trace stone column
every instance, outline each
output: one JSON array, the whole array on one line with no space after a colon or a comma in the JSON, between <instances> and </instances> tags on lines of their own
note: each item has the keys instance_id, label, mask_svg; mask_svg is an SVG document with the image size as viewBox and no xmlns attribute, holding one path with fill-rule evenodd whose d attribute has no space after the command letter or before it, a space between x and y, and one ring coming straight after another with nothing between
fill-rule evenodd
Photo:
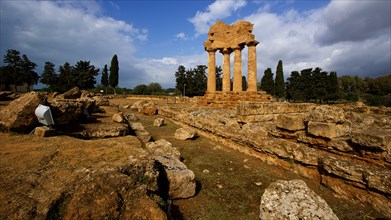
<instances>
[{"instance_id":1,"label":"stone column","mask_svg":"<svg viewBox=\"0 0 391 220\"><path fill-rule=\"evenodd\" d=\"M207 93L215 93L216 89L216 67L215 54L216 50L211 49L206 51L208 51L208 72L207 89Z\"/></svg>"},{"instance_id":2,"label":"stone column","mask_svg":"<svg viewBox=\"0 0 391 220\"><path fill-rule=\"evenodd\" d=\"M242 47L237 47L239 48L234 48L234 74L233 91L236 92L241 92L242 90L242 55L241 53Z\"/></svg>"},{"instance_id":3,"label":"stone column","mask_svg":"<svg viewBox=\"0 0 391 220\"><path fill-rule=\"evenodd\" d=\"M223 71L222 88L222 92L230 92L231 88L230 87L230 55L231 51L227 50L223 50L222 52L224 57L223 66Z\"/></svg>"},{"instance_id":4,"label":"stone column","mask_svg":"<svg viewBox=\"0 0 391 220\"><path fill-rule=\"evenodd\" d=\"M256 45L260 42L255 41L248 44L248 87L247 92L257 92L257 68L256 49Z\"/></svg>"}]
</instances>

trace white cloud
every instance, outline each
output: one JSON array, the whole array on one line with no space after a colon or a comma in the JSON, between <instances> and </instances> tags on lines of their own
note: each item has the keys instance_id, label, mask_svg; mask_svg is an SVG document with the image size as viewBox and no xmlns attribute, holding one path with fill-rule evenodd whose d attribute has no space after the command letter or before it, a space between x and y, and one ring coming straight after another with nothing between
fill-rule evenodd
<instances>
[{"instance_id":1,"label":"white cloud","mask_svg":"<svg viewBox=\"0 0 391 220\"><path fill-rule=\"evenodd\" d=\"M204 34L208 32L210 26L214 23L219 19L222 19L231 16L232 13L245 6L247 1L243 0L216 0L215 2L208 6L208 7L205 12L199 11L198 10L196 14L194 17L187 19L195 26L195 30L197 34Z\"/></svg>"},{"instance_id":2,"label":"white cloud","mask_svg":"<svg viewBox=\"0 0 391 220\"><path fill-rule=\"evenodd\" d=\"M177 34L176 37L177 38L181 40L187 40L188 39L186 35L184 34L186 33L181 32Z\"/></svg>"}]
</instances>

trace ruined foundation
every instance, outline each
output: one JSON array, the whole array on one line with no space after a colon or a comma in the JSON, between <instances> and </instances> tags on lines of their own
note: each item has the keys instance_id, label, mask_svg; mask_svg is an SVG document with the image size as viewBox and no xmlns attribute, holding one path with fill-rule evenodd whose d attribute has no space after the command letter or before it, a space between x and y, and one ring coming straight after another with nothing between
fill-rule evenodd
<instances>
[{"instance_id":1,"label":"ruined foundation","mask_svg":"<svg viewBox=\"0 0 391 220\"><path fill-rule=\"evenodd\" d=\"M391 122L389 116L391 112L391 108L376 108L349 106L278 103L262 103L240 102L238 106L232 109L220 109L200 106L183 109L178 109L166 107L159 110L160 115L170 118L180 125L198 129L198 133L220 142L235 149L258 158L265 162L282 168L312 179L316 179L325 186L330 188L340 196L371 206L386 216L391 217L391 163Z\"/></svg>"}]
</instances>

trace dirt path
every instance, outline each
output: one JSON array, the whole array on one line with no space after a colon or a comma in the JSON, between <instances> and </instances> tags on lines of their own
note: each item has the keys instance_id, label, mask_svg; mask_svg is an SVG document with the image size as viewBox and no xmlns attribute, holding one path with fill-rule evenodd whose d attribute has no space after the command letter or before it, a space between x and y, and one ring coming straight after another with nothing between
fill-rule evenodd
<instances>
[{"instance_id":1,"label":"dirt path","mask_svg":"<svg viewBox=\"0 0 391 220\"><path fill-rule=\"evenodd\" d=\"M303 178L295 174L264 163L257 159L234 150L201 136L194 140L180 141L174 138L175 130L180 127L171 121L166 121L166 125L162 127L153 127L153 120L159 116L152 117L141 115L136 113L141 122L152 135L155 140L165 139L172 143L181 153L184 159L184 163L195 173L198 186L197 195L189 199L177 200L173 201L173 207L174 219L259 219L259 207L261 197L266 187L271 183L280 179L288 180L297 179L303 179L312 190L325 199L329 205L340 219L373 219L380 216L378 213L369 207L365 207L353 201L338 198L333 195L332 191L322 186L317 182Z\"/></svg>"}]
</instances>

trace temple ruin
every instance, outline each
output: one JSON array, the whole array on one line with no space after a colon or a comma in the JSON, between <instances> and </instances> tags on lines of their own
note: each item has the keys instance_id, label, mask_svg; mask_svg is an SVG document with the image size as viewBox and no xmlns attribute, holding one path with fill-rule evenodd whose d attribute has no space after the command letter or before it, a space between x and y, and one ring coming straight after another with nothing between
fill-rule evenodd
<instances>
[{"instance_id":1,"label":"temple ruin","mask_svg":"<svg viewBox=\"0 0 391 220\"><path fill-rule=\"evenodd\" d=\"M240 20L231 25L229 25L221 21L216 22L216 24L212 25L208 33L208 38L204 43L204 47L208 54L208 77L206 94L202 102L204 104L217 104L222 103L230 105L237 105L239 101L272 101L273 97L263 92L257 92L257 60L256 47L259 43L252 33L254 25L249 22ZM222 91L216 91L216 52L219 51L223 56L223 68ZM247 73L248 86L247 91L243 91L242 86L242 50L246 45L248 48L248 62ZM230 54L234 52L233 81L232 92L231 89L231 74L230 65L231 67Z\"/></svg>"}]
</instances>

